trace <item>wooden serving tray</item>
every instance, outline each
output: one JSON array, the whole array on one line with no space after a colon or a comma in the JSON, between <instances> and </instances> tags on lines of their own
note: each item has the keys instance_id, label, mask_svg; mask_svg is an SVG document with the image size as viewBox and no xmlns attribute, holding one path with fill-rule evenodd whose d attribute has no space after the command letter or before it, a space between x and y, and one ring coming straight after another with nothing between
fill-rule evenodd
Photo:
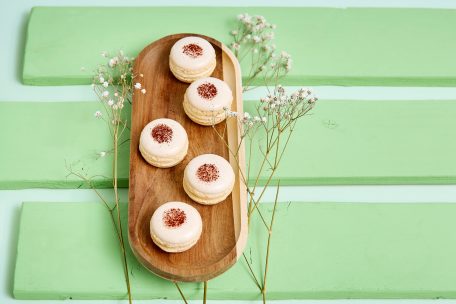
<instances>
[{"instance_id":1,"label":"wooden serving tray","mask_svg":"<svg viewBox=\"0 0 456 304\"><path fill-rule=\"evenodd\" d=\"M241 76L238 61L227 47L213 38L192 34L175 34L159 39L148 46L140 53L135 62L134 73L144 75L143 84L147 91L145 95L138 93L134 94L131 118L131 145L128 220L129 240L132 250L142 264L157 275L170 280L196 282L206 281L222 273L232 266L241 255L247 239L246 187L240 180L236 162L212 127L201 126L191 121L185 114L182 104L185 91L189 84L181 82L174 77L169 68L169 57L170 49L176 41L186 36L199 36L209 41L216 50L217 66L212 76L227 82L233 93L232 110L242 113ZM152 214L159 206L169 201L181 201L191 204L200 212L203 222L203 229L201 237L197 244L189 250L181 253L166 253L154 244L150 235L149 224ZM206 206L193 202L184 191L182 185L184 169L189 161L195 157L205 153L219 154L231 162L236 175L236 180L233 192L224 202L211 206ZM174 119L183 125L189 137L189 145L188 154L182 162L173 168L161 169L148 164L142 157L138 149L140 133L145 125L152 120L165 117ZM240 141L240 134L235 119L228 123L227 134L230 147L237 147ZM242 148L239 158L243 169L245 158ZM221 134L224 128L224 122L216 126Z\"/></svg>"}]
</instances>

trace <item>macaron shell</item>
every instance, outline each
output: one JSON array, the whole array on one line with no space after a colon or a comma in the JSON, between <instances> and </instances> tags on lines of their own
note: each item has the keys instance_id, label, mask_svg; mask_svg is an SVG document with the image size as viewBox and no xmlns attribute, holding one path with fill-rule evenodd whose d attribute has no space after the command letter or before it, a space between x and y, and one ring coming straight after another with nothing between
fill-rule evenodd
<instances>
[{"instance_id":1,"label":"macaron shell","mask_svg":"<svg viewBox=\"0 0 456 304\"><path fill-rule=\"evenodd\" d=\"M203 193L199 192L195 189L191 187L185 179L184 179L183 183L183 187L188 196L194 201L201 204L206 205L213 205L219 203L223 201L230 195L232 191L232 186L229 190L228 188L224 193L214 195L210 195Z\"/></svg>"},{"instance_id":2,"label":"macaron shell","mask_svg":"<svg viewBox=\"0 0 456 304\"><path fill-rule=\"evenodd\" d=\"M203 68L199 70L191 70L185 69L176 65L171 59L169 63L170 69L174 76L179 80L187 83L191 83L200 78L202 78L207 77L211 75L215 69L216 65L216 60L214 57L214 60L208 64L208 65Z\"/></svg>"},{"instance_id":3,"label":"macaron shell","mask_svg":"<svg viewBox=\"0 0 456 304\"><path fill-rule=\"evenodd\" d=\"M188 97L184 96L183 107L185 112L190 119L196 123L205 126L209 126L218 124L226 119L226 115L224 110L216 111L203 111L197 108L188 102L187 98Z\"/></svg>"},{"instance_id":4,"label":"macaron shell","mask_svg":"<svg viewBox=\"0 0 456 304\"><path fill-rule=\"evenodd\" d=\"M180 153L170 157L158 157L151 154L144 148L144 145L139 144L139 149L141 154L146 161L150 164L156 167L163 168L169 168L174 166L181 162L185 157L187 155L188 149L188 141L186 145L186 146Z\"/></svg>"}]
</instances>

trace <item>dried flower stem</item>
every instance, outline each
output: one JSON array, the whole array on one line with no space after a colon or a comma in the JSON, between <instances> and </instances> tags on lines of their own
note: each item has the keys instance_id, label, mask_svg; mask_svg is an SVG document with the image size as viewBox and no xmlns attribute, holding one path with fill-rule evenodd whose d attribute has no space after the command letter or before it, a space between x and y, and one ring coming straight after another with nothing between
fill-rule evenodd
<instances>
[{"instance_id":1,"label":"dried flower stem","mask_svg":"<svg viewBox=\"0 0 456 304\"><path fill-rule=\"evenodd\" d=\"M206 304L207 300L207 281L204 281L204 285L203 300L203 304Z\"/></svg>"},{"instance_id":2,"label":"dried flower stem","mask_svg":"<svg viewBox=\"0 0 456 304\"><path fill-rule=\"evenodd\" d=\"M277 186L273 209L271 220L268 232L268 236L265 263L265 267L263 280L262 295L263 303L266 303L266 295L267 277L269 268L269 264L270 248L272 235L274 220L275 217L278 200L280 185L280 179Z\"/></svg>"},{"instance_id":3,"label":"dried flower stem","mask_svg":"<svg viewBox=\"0 0 456 304\"><path fill-rule=\"evenodd\" d=\"M177 289L181 296L181 297L185 304L189 304L188 303L185 296L182 291L179 285L175 280L174 283Z\"/></svg>"},{"instance_id":4,"label":"dried flower stem","mask_svg":"<svg viewBox=\"0 0 456 304\"><path fill-rule=\"evenodd\" d=\"M264 83L268 91L268 96L261 99L256 108L256 116L251 117L249 113L244 113L243 117L239 117L238 113L226 109L227 120L235 117L241 136L241 140L235 154L230 148L224 134L217 133L237 162L242 181L246 186L248 198L247 214L249 226L253 215L258 214L268 236L266 247L265 266L261 284L254 272L245 254L242 254L255 283L261 292L264 304L266 300L266 290L269 265L272 232L280 186L280 180L278 184L271 219L267 221L258 207L267 189L271 184L289 142L297 121L308 113L314 106L317 99L311 96L310 90L302 89L290 95L286 94L284 88L278 85L278 81L290 71L292 61L290 55L283 51L278 56L274 52L276 48L271 42L273 38L275 26L267 22L264 17L241 14L238 18L238 28L231 32L234 42L230 45L234 53L240 62L249 57L250 62L250 68L244 83L243 92L252 89L252 84ZM246 137L249 144L247 171L245 179L239 164L238 152ZM257 150L261 152L263 158L254 173L252 163L252 150ZM265 136L264 141L254 139L260 129ZM255 193L261 181L263 188L259 193ZM272 80L274 89L270 91L269 84Z\"/></svg>"}]
</instances>

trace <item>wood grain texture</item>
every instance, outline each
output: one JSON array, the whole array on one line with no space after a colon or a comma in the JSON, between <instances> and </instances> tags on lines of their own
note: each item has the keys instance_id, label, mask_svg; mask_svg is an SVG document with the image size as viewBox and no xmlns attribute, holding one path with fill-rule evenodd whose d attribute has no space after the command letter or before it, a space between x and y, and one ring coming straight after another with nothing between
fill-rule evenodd
<instances>
[{"instance_id":1,"label":"wood grain texture","mask_svg":"<svg viewBox=\"0 0 456 304\"><path fill-rule=\"evenodd\" d=\"M182 103L185 91L189 84L178 81L170 72L168 62L170 49L176 41L191 34L178 34L168 36L156 41L145 48L136 59L134 70L136 74L144 74L143 84L148 94L134 94L133 99L131 135L129 204L129 241L135 255L144 266L163 278L176 281L206 281L224 272L236 262L245 245L247 236L245 189L239 179L239 172L236 172L236 181L234 191L225 201L213 206L203 206L192 201L184 191L182 185L184 168L189 161L200 154L209 153L217 154L229 160L234 168L239 168L230 157L227 148L211 127L203 127L191 121L183 111ZM203 233L197 244L189 250L181 253L166 253L154 244L149 234L149 224L152 214L159 206L168 201L180 201L188 203L197 208L203 218ZM168 169L162 169L149 165L139 153L139 136L144 126L152 120L164 117L170 118L179 122L186 130L189 137L189 146L188 153L184 160L176 166ZM234 97L233 110L242 112L241 88L239 66L232 53L219 42L209 37L197 35L208 40L216 49L217 65L212 76L227 81L233 92ZM228 125L227 134L230 146L236 146L241 138L234 121ZM215 126L222 132L224 125ZM242 151L241 162L244 162L244 156Z\"/></svg>"}]
</instances>

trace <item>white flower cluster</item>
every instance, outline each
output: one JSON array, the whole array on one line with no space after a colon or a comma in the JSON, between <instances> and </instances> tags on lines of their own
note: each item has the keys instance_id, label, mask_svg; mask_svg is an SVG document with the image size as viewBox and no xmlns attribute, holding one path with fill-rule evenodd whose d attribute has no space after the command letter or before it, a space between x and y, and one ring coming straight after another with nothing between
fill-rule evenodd
<instances>
[{"instance_id":1,"label":"white flower cluster","mask_svg":"<svg viewBox=\"0 0 456 304\"><path fill-rule=\"evenodd\" d=\"M125 101L130 101L134 89L139 90L142 94L146 94L146 89L142 86L141 82L135 81L137 77L133 73L133 58L128 57L121 51L116 55L110 58L108 52L101 52L102 57L107 59L107 63L99 66L93 79L92 86L102 102L113 111L123 110ZM94 115L98 118L101 118L101 112L99 115ZM116 118L111 120L116 122L120 119ZM140 75L141 79L144 75Z\"/></svg>"},{"instance_id":2,"label":"white flower cluster","mask_svg":"<svg viewBox=\"0 0 456 304\"><path fill-rule=\"evenodd\" d=\"M244 112L244 114L241 120L241 121L244 125L245 126L249 128L254 127L254 126L259 124L263 124L267 122L267 117L263 116L262 117L258 116L252 116L248 113L250 112Z\"/></svg>"},{"instance_id":3,"label":"white flower cluster","mask_svg":"<svg viewBox=\"0 0 456 304\"><path fill-rule=\"evenodd\" d=\"M265 124L267 121L267 117L263 116L262 117L258 116L251 116L249 112L244 112L242 116L237 112L231 110L227 108L224 108L225 112L225 115L227 119L232 118L237 118L238 122L243 126L244 132L248 132L248 130L252 128L261 124Z\"/></svg>"},{"instance_id":4,"label":"white flower cluster","mask_svg":"<svg viewBox=\"0 0 456 304\"><path fill-rule=\"evenodd\" d=\"M235 42L232 43L231 46L234 50L239 50L242 44L249 43L258 46L253 49L253 53L259 53L260 50L259 47L264 46L274 39L274 34L273 30L277 27L273 24L268 23L264 17L259 15L255 16L251 16L247 13L236 16L240 23L239 30L233 30L229 33L235 37Z\"/></svg>"},{"instance_id":5,"label":"white flower cluster","mask_svg":"<svg viewBox=\"0 0 456 304\"><path fill-rule=\"evenodd\" d=\"M281 119L290 120L296 119L302 116L312 109L318 98L312 95L312 90L305 88L301 88L288 96L284 88L279 84L274 90L274 92L266 97L260 99L260 105L259 110L264 111L270 115L274 115L276 121Z\"/></svg>"},{"instance_id":6,"label":"white flower cluster","mask_svg":"<svg viewBox=\"0 0 456 304\"><path fill-rule=\"evenodd\" d=\"M246 58L251 58L251 67L244 90L247 90L249 86L253 82L255 78L270 79L277 79L288 73L292 67L292 60L290 54L284 51L280 52L276 52L276 46L272 42L275 36L274 31L275 25L267 22L263 16L251 16L245 13L237 16L239 23L237 29L230 32L234 40L231 46L235 54L240 61Z\"/></svg>"}]
</instances>

